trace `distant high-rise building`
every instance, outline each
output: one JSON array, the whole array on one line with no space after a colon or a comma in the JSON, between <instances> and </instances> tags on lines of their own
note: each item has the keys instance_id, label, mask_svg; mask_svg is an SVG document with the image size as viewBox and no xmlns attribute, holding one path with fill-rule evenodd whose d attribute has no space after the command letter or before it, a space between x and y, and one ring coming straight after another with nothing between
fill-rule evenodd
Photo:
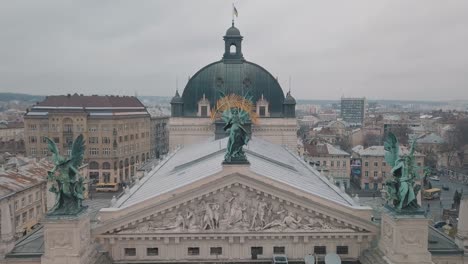
<instances>
[{"instance_id":1,"label":"distant high-rise building","mask_svg":"<svg viewBox=\"0 0 468 264\"><path fill-rule=\"evenodd\" d=\"M342 97L341 100L341 118L345 121L349 123L351 125L356 125L361 126L364 122L366 107L366 98L346 98Z\"/></svg>"},{"instance_id":2,"label":"distant high-rise building","mask_svg":"<svg viewBox=\"0 0 468 264\"><path fill-rule=\"evenodd\" d=\"M71 144L79 134L84 134L86 149L84 158L89 165L89 178L105 183L113 183L130 182L136 171L136 167L150 158L151 141L150 136L150 115L145 107L136 97L126 96L86 96L76 94L72 95L49 96L43 101L33 106L31 110L24 116L26 152L29 157L44 157L50 155L45 137L49 138L55 142L61 154L66 156L71 150Z\"/></svg>"}]
</instances>

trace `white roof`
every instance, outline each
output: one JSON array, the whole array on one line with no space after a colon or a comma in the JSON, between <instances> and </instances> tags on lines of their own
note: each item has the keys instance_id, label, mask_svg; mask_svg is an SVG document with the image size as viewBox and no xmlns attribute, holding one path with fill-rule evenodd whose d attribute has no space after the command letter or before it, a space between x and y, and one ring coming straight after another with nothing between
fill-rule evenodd
<instances>
[{"instance_id":1,"label":"white roof","mask_svg":"<svg viewBox=\"0 0 468 264\"><path fill-rule=\"evenodd\" d=\"M155 168L140 180L140 184L133 186L129 193L120 197L114 207L124 208L190 184L217 173L223 170L222 164L227 143L227 138L191 145L181 149L170 155ZM285 184L292 187L346 206L359 206L345 193L329 181L317 171L303 161L299 157L283 147L256 137L253 137L245 149L250 164L249 169L254 173Z\"/></svg>"}]
</instances>

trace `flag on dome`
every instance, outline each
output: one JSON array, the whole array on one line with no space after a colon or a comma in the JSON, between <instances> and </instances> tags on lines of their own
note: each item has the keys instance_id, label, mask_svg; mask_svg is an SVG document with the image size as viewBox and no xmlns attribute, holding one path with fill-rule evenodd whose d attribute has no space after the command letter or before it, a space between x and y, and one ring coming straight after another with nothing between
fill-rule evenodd
<instances>
[{"instance_id":1,"label":"flag on dome","mask_svg":"<svg viewBox=\"0 0 468 264\"><path fill-rule=\"evenodd\" d=\"M234 5L233 3L233 16L234 14L237 18L238 16L238 12L235 6Z\"/></svg>"}]
</instances>

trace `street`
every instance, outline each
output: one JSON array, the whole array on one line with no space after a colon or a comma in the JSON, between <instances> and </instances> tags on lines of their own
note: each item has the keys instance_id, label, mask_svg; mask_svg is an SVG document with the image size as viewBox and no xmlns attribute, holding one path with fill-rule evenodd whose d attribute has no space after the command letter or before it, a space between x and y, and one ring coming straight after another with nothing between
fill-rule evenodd
<instances>
[{"instance_id":1,"label":"street","mask_svg":"<svg viewBox=\"0 0 468 264\"><path fill-rule=\"evenodd\" d=\"M429 212L428 217L434 220L434 222L441 221L442 212L444 208L446 209L450 209L453 202L453 197L456 190L458 190L459 193L462 189L464 194L468 194L468 185L454 182L450 182L448 176L441 176L439 181L435 181L431 180L432 188L441 188L441 198L432 200L422 200L422 208L427 209L429 204ZM442 185L448 186L450 190L442 190Z\"/></svg>"}]
</instances>

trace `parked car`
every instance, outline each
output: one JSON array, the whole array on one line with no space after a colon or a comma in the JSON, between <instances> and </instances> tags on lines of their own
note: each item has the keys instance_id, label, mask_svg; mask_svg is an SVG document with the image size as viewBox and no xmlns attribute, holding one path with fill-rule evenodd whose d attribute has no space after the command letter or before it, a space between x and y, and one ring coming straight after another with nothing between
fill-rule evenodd
<instances>
[{"instance_id":1,"label":"parked car","mask_svg":"<svg viewBox=\"0 0 468 264\"><path fill-rule=\"evenodd\" d=\"M445 190L449 190L449 186L447 185L442 185L442 189Z\"/></svg>"},{"instance_id":2,"label":"parked car","mask_svg":"<svg viewBox=\"0 0 468 264\"><path fill-rule=\"evenodd\" d=\"M273 255L273 259L272 264L288 264L288 260L286 255Z\"/></svg>"},{"instance_id":3,"label":"parked car","mask_svg":"<svg viewBox=\"0 0 468 264\"><path fill-rule=\"evenodd\" d=\"M432 176L428 178L431 180L434 181L440 181L440 178L437 176Z\"/></svg>"}]
</instances>

